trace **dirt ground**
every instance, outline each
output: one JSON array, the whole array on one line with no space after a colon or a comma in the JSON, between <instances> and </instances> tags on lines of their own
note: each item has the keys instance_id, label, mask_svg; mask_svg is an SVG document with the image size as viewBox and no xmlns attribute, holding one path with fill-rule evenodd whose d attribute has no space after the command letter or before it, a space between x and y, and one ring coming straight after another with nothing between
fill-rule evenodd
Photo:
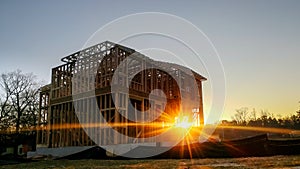
<instances>
[{"instance_id":1,"label":"dirt ground","mask_svg":"<svg viewBox=\"0 0 300 169\"><path fill-rule=\"evenodd\" d=\"M154 169L160 168L165 169L209 169L230 168L241 169L248 168L252 169L257 168L257 169L266 168L279 168L283 169L291 168L296 169L296 168L300 169L300 155L296 156L283 156L261 157L238 158L202 159L167 159L153 160L149 159L145 160L46 160L34 162L18 164L0 166L0 168L11 169L25 168L32 169L46 168L57 169L84 169L97 168L111 169L124 168L133 169L141 168L145 169L149 168Z\"/></svg>"}]
</instances>

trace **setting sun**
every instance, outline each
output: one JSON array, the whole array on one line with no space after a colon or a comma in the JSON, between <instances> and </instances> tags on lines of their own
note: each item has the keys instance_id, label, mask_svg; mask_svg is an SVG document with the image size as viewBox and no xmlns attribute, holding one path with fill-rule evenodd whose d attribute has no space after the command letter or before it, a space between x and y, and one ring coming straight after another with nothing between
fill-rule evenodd
<instances>
[{"instance_id":1,"label":"setting sun","mask_svg":"<svg viewBox=\"0 0 300 169\"><path fill-rule=\"evenodd\" d=\"M174 125L175 127L179 127L187 129L192 127L193 126L193 122L189 121L188 118L189 120L188 116L182 116L178 117L175 117L175 121Z\"/></svg>"}]
</instances>

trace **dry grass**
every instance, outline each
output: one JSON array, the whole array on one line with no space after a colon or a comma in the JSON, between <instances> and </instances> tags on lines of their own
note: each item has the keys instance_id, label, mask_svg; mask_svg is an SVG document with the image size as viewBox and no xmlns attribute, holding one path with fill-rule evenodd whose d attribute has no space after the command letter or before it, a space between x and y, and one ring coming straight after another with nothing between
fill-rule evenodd
<instances>
[{"instance_id":1,"label":"dry grass","mask_svg":"<svg viewBox=\"0 0 300 169\"><path fill-rule=\"evenodd\" d=\"M237 169L248 168L252 169L257 168L257 169L264 168L300 168L300 156L275 156L271 157L260 157L238 158L216 159L194 159L190 160L186 159L175 160L177 159L145 160L49 160L27 163L12 165L1 166L0 168L10 169L25 168L35 169L44 168L58 169L62 168L67 169L81 169L100 168L109 169L126 168L131 169L142 168L146 169L147 168L155 169L159 168L166 169L188 169L196 169L235 168Z\"/></svg>"}]
</instances>

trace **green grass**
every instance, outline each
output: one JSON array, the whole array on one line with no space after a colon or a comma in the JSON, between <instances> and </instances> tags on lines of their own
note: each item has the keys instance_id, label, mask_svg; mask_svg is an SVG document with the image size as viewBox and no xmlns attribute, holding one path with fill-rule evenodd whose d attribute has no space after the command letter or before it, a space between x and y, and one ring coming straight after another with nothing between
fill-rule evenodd
<instances>
[{"instance_id":1,"label":"green grass","mask_svg":"<svg viewBox=\"0 0 300 169\"><path fill-rule=\"evenodd\" d=\"M300 168L300 156L275 156L271 157L260 157L238 158L216 159L191 159L193 160L185 159L178 159L144 160L47 160L28 163L1 166L0 168L11 169L26 168L30 169L49 168L58 169L62 168L67 169L83 169L98 168L111 169L126 168L130 169L141 168L147 169L148 168L155 169L159 168L166 169L186 169L188 168L193 169L193 168L197 169L234 168L238 169L247 168L258 168L256 169L265 168L290 168L295 167Z\"/></svg>"}]
</instances>

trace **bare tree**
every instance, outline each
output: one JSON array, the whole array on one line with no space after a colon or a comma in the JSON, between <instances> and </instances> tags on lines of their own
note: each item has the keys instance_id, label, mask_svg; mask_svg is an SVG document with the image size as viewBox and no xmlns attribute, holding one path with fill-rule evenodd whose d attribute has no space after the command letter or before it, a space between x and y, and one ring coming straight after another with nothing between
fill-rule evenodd
<instances>
[{"instance_id":1,"label":"bare tree","mask_svg":"<svg viewBox=\"0 0 300 169\"><path fill-rule=\"evenodd\" d=\"M300 120L300 101L298 102L299 104L299 110L296 111L296 115L299 122Z\"/></svg>"},{"instance_id":2,"label":"bare tree","mask_svg":"<svg viewBox=\"0 0 300 169\"><path fill-rule=\"evenodd\" d=\"M256 121L257 119L257 114L255 108L253 108L253 111L251 113L251 120Z\"/></svg>"},{"instance_id":3,"label":"bare tree","mask_svg":"<svg viewBox=\"0 0 300 169\"><path fill-rule=\"evenodd\" d=\"M32 120L36 120L36 116L30 121L28 121L31 116L35 116L37 112L36 111L37 105L38 85L33 74L23 74L19 69L17 71L1 74L1 87L3 94L4 92L5 98L3 104L4 117L10 117L14 125L17 134L19 132L21 127L29 127L26 125L32 123Z\"/></svg>"},{"instance_id":4,"label":"bare tree","mask_svg":"<svg viewBox=\"0 0 300 169\"><path fill-rule=\"evenodd\" d=\"M235 115L231 118L237 122L237 124L241 124L246 125L248 120L248 108L246 107L242 107L244 108L237 109Z\"/></svg>"},{"instance_id":5,"label":"bare tree","mask_svg":"<svg viewBox=\"0 0 300 169\"><path fill-rule=\"evenodd\" d=\"M0 130L6 130L8 129L10 125L9 120L10 120L10 116L9 115L12 109L12 107L9 101L9 97L10 97L9 93L4 93L6 92L2 93L1 92L0 99ZM2 88L2 83L0 83L0 84Z\"/></svg>"}]
</instances>

